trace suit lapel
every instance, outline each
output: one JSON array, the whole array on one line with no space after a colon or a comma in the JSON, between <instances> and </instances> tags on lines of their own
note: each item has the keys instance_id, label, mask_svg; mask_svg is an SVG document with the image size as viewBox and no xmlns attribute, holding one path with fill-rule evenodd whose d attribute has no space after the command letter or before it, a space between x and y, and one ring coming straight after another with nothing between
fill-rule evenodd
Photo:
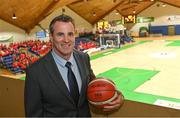
<instances>
[{"instance_id":1,"label":"suit lapel","mask_svg":"<svg viewBox=\"0 0 180 118\"><path fill-rule=\"evenodd\" d=\"M53 58L51 52L49 52L45 58L46 59L45 68L49 74L50 74L52 79L55 83L57 87L58 87L61 92L61 94L63 93L70 101L74 103L73 100L70 95L67 87L65 84L64 80L63 80L61 75Z\"/></svg>"},{"instance_id":2,"label":"suit lapel","mask_svg":"<svg viewBox=\"0 0 180 118\"><path fill-rule=\"evenodd\" d=\"M84 101L82 101L83 96L87 96L85 95L84 94L86 90L86 79L85 72L85 68L83 64L83 60L84 61L75 50L74 53L74 57L78 66L78 67L80 74L82 82L82 85L80 95L79 101L78 105L82 104L80 103Z\"/></svg>"}]
</instances>

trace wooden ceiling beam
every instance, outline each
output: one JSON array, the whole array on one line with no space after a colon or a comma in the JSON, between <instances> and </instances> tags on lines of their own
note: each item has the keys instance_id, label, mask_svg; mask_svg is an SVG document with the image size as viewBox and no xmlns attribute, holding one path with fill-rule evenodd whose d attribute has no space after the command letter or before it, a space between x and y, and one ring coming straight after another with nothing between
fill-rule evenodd
<instances>
[{"instance_id":1,"label":"wooden ceiling beam","mask_svg":"<svg viewBox=\"0 0 180 118\"><path fill-rule=\"evenodd\" d=\"M110 13L122 4L127 0L123 0L119 2L119 3L109 10L107 10L109 11L105 13L100 16L94 21L91 23L94 24L105 17L107 15Z\"/></svg>"},{"instance_id":2,"label":"wooden ceiling beam","mask_svg":"<svg viewBox=\"0 0 180 118\"><path fill-rule=\"evenodd\" d=\"M77 3L88 2L92 0L90 0L78 0L73 2L69 5L79 4Z\"/></svg>"},{"instance_id":3,"label":"wooden ceiling beam","mask_svg":"<svg viewBox=\"0 0 180 118\"><path fill-rule=\"evenodd\" d=\"M53 1L49 4L47 8L44 9L37 19L33 22L31 26L28 27L28 31L29 31L35 27L35 25L36 25L47 16L52 12L52 10L54 7L59 1L59 0L55 1Z\"/></svg>"},{"instance_id":4,"label":"wooden ceiling beam","mask_svg":"<svg viewBox=\"0 0 180 118\"><path fill-rule=\"evenodd\" d=\"M138 5L129 5L129 6L121 9L121 11L125 11L129 9L132 9Z\"/></svg>"},{"instance_id":5,"label":"wooden ceiling beam","mask_svg":"<svg viewBox=\"0 0 180 118\"><path fill-rule=\"evenodd\" d=\"M159 2L161 2L175 7L180 8L180 6L177 5L166 1L164 0L159 0Z\"/></svg>"},{"instance_id":6,"label":"wooden ceiling beam","mask_svg":"<svg viewBox=\"0 0 180 118\"><path fill-rule=\"evenodd\" d=\"M84 2L84 0L79 0L72 2L71 5L79 3Z\"/></svg>"},{"instance_id":7,"label":"wooden ceiling beam","mask_svg":"<svg viewBox=\"0 0 180 118\"><path fill-rule=\"evenodd\" d=\"M45 18L55 10L55 6L58 4L60 3L58 2L62 2L62 6L69 4L71 4L73 1L69 3L64 2L64 4L62 0L55 0L57 1L52 1L51 4L47 5L49 6L45 8L47 9L44 9L43 11L39 16L33 23L33 25L32 25L27 29L29 30L33 29L39 22Z\"/></svg>"},{"instance_id":8,"label":"wooden ceiling beam","mask_svg":"<svg viewBox=\"0 0 180 118\"><path fill-rule=\"evenodd\" d=\"M91 22L79 13L78 13L68 5L66 6L77 14L82 18L92 25L93 25Z\"/></svg>"}]
</instances>

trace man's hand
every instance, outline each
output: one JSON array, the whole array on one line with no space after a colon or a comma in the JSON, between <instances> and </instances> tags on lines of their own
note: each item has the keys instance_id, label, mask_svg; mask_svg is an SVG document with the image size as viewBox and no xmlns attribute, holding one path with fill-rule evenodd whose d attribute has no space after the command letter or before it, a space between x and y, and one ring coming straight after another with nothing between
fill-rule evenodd
<instances>
[{"instance_id":1,"label":"man's hand","mask_svg":"<svg viewBox=\"0 0 180 118\"><path fill-rule=\"evenodd\" d=\"M117 91L118 95L116 99L108 104L109 105L104 106L103 111L107 112L110 111L118 110L120 107L120 105L121 107L124 101L124 98L121 92L119 91Z\"/></svg>"}]
</instances>

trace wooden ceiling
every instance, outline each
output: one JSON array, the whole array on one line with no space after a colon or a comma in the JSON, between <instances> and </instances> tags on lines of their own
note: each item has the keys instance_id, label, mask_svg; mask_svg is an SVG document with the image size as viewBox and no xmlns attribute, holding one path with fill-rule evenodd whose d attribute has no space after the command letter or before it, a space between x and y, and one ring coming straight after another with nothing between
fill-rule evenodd
<instances>
[{"instance_id":1,"label":"wooden ceiling","mask_svg":"<svg viewBox=\"0 0 180 118\"><path fill-rule=\"evenodd\" d=\"M55 10L60 7L66 6L88 21L89 23L94 24L103 18L110 13L115 10L121 15L125 16L131 14L135 11L135 14L138 14L149 7L157 2L160 2L180 8L180 0L153 0L155 1L147 0L1 0L0 13L0 19L1 19L20 28L24 30L28 33L46 17L52 13ZM15 20L11 19L14 13L18 18Z\"/></svg>"},{"instance_id":2,"label":"wooden ceiling","mask_svg":"<svg viewBox=\"0 0 180 118\"><path fill-rule=\"evenodd\" d=\"M1 0L0 13L0 19L1 19L22 29L29 33L39 22L49 15L56 9L59 7L61 7L69 4L72 2L77 1L75 0ZM18 18L15 20L14 21L11 17L13 16L13 12Z\"/></svg>"}]
</instances>

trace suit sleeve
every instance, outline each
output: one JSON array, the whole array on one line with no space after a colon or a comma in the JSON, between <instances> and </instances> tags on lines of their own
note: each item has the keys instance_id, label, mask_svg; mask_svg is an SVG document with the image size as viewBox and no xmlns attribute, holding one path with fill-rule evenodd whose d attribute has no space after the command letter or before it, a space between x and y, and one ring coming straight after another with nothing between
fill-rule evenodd
<instances>
[{"instance_id":1,"label":"suit sleeve","mask_svg":"<svg viewBox=\"0 0 180 118\"><path fill-rule=\"evenodd\" d=\"M31 74L34 73L28 70L30 69L27 69L26 72L25 88L24 91L24 98L25 112L25 116L28 117L34 117L34 116L38 117L43 116L43 108L42 104L41 95L39 84L37 80L39 78L33 77L38 75L35 75L38 73Z\"/></svg>"},{"instance_id":2,"label":"suit sleeve","mask_svg":"<svg viewBox=\"0 0 180 118\"><path fill-rule=\"evenodd\" d=\"M91 67L90 58L88 54L87 53L88 61L89 68L90 74L90 81L91 81L96 78L96 77Z\"/></svg>"}]
</instances>

